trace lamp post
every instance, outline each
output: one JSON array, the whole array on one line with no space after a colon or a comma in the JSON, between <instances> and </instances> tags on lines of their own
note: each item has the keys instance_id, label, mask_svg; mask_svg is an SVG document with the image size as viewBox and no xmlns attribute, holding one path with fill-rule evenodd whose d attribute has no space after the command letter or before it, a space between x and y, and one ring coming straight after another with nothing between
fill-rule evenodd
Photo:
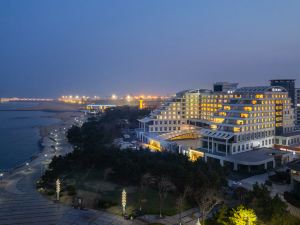
<instances>
[{"instance_id":1,"label":"lamp post","mask_svg":"<svg viewBox=\"0 0 300 225\"><path fill-rule=\"evenodd\" d=\"M201 225L200 221L199 217L196 223L196 225Z\"/></svg>"},{"instance_id":2,"label":"lamp post","mask_svg":"<svg viewBox=\"0 0 300 225\"><path fill-rule=\"evenodd\" d=\"M25 163L27 164L25 164L27 168L28 172L30 169L30 167L28 162Z\"/></svg>"},{"instance_id":3,"label":"lamp post","mask_svg":"<svg viewBox=\"0 0 300 225\"><path fill-rule=\"evenodd\" d=\"M46 170L47 156L49 155L45 154L44 153L45 161L46 162L41 162L41 177L43 174L44 170Z\"/></svg>"},{"instance_id":4,"label":"lamp post","mask_svg":"<svg viewBox=\"0 0 300 225\"><path fill-rule=\"evenodd\" d=\"M127 198L127 194L125 190L126 189L123 189L122 194L122 201L123 215L125 215L126 211L126 206Z\"/></svg>"},{"instance_id":5,"label":"lamp post","mask_svg":"<svg viewBox=\"0 0 300 225\"><path fill-rule=\"evenodd\" d=\"M3 173L0 173L0 179L1 183L4 175Z\"/></svg>"},{"instance_id":6,"label":"lamp post","mask_svg":"<svg viewBox=\"0 0 300 225\"><path fill-rule=\"evenodd\" d=\"M61 183L59 179L57 179L56 182L56 187L57 201L59 201L61 188Z\"/></svg>"}]
</instances>

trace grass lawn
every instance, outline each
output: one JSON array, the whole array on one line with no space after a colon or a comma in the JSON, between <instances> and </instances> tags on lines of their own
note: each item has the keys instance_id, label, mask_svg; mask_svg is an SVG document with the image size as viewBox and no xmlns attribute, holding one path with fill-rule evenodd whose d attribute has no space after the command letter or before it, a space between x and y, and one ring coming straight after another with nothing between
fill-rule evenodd
<instances>
[{"instance_id":1,"label":"grass lawn","mask_svg":"<svg viewBox=\"0 0 300 225\"><path fill-rule=\"evenodd\" d=\"M122 215L121 199L121 195L123 188L125 188L127 195L127 204L126 211L129 215L133 210L139 209L139 191L138 187L130 186L125 187L119 185L114 183L103 180L103 176L98 173L96 174L92 172L88 174L78 174L70 176L64 179L64 185L71 185L75 186L76 190L76 196L82 197L84 204L86 208L103 209L107 210L107 211L118 215ZM159 198L157 190L152 189L148 188L145 192L144 196L142 200L142 207L143 211L147 214L159 215ZM170 216L178 213L176 206L176 196L173 194L168 194L163 206L163 215ZM67 204L71 204L74 196L68 196L67 191L62 193L61 201ZM186 204L184 208L187 209L191 208L191 205ZM52 198L56 197L53 194Z\"/></svg>"},{"instance_id":2,"label":"grass lawn","mask_svg":"<svg viewBox=\"0 0 300 225\"><path fill-rule=\"evenodd\" d=\"M158 215L159 213L159 199L157 191L152 189L148 189L145 193L145 194L142 201L142 207L144 212L148 214L154 214ZM129 213L134 209L138 209L139 207L139 198L138 189L134 187L125 188L126 191L127 189L127 205L128 205L127 209L128 209L127 213ZM173 215L177 213L176 204L176 199L174 195L173 194L169 194L166 199L163 206L163 215ZM120 202L121 196L122 188L110 192L106 192L103 196L103 199L108 199L108 200ZM113 213L121 215L122 213L121 208L119 203L118 205L107 209L109 211ZM185 208L189 208L188 204Z\"/></svg>"}]
</instances>

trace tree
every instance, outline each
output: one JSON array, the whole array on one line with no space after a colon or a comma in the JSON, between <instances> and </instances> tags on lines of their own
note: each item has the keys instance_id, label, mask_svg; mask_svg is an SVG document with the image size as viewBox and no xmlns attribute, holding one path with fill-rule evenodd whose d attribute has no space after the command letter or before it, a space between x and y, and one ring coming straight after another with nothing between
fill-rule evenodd
<instances>
[{"instance_id":1,"label":"tree","mask_svg":"<svg viewBox=\"0 0 300 225\"><path fill-rule=\"evenodd\" d=\"M170 180L166 177L162 176L158 179L158 185L159 203L159 207L160 217L162 217L162 211L163 205L169 191L173 189L174 187Z\"/></svg>"},{"instance_id":2,"label":"tree","mask_svg":"<svg viewBox=\"0 0 300 225\"><path fill-rule=\"evenodd\" d=\"M234 225L256 225L257 219L256 215L253 209L247 209L242 205L238 207L236 208L238 209L233 209L233 212L231 217L229 217L230 222Z\"/></svg>"},{"instance_id":3,"label":"tree","mask_svg":"<svg viewBox=\"0 0 300 225\"><path fill-rule=\"evenodd\" d=\"M176 201L177 209L179 212L179 224L181 225L182 223L182 213L186 199L186 197L190 194L191 190L190 186L186 186L184 189L184 190L181 194L180 192Z\"/></svg>"},{"instance_id":4,"label":"tree","mask_svg":"<svg viewBox=\"0 0 300 225\"><path fill-rule=\"evenodd\" d=\"M229 213L229 209L226 205L222 207L217 214L215 219L218 225L228 225L229 221L228 222Z\"/></svg>"},{"instance_id":5,"label":"tree","mask_svg":"<svg viewBox=\"0 0 300 225\"><path fill-rule=\"evenodd\" d=\"M106 168L104 171L103 176L103 180L106 181L109 176L114 173L114 170L113 169L109 167L110 168Z\"/></svg>"},{"instance_id":6,"label":"tree","mask_svg":"<svg viewBox=\"0 0 300 225\"><path fill-rule=\"evenodd\" d=\"M272 225L284 225L287 217L289 216L287 209L287 207L286 203L282 201L278 195L276 195L271 201L271 203L269 207L271 207L272 214L270 220L271 218Z\"/></svg>"},{"instance_id":7,"label":"tree","mask_svg":"<svg viewBox=\"0 0 300 225\"><path fill-rule=\"evenodd\" d=\"M142 211L142 200L144 196L145 191L146 189L149 185L154 183L154 177L149 173L147 173L143 175L140 180L139 198L139 210Z\"/></svg>"},{"instance_id":8,"label":"tree","mask_svg":"<svg viewBox=\"0 0 300 225\"><path fill-rule=\"evenodd\" d=\"M205 220L207 215L212 209L217 201L217 197L216 192L215 190L205 185L201 188L194 190L194 198L199 208L199 211L202 216L202 225L204 225Z\"/></svg>"}]
</instances>

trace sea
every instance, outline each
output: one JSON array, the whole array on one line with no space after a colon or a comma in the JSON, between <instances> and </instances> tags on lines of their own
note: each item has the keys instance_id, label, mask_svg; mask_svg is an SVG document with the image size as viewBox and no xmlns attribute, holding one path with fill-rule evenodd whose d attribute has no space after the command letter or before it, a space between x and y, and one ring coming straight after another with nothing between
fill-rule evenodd
<instances>
[{"instance_id":1,"label":"sea","mask_svg":"<svg viewBox=\"0 0 300 225\"><path fill-rule=\"evenodd\" d=\"M6 103L0 103L0 170L7 170L12 169L30 160L30 158L41 150L39 144L41 139L39 129L40 126L45 126L54 124L60 122L60 120L50 117L54 114L50 112L38 111L17 111L16 109L26 108L34 106L40 103L18 102L10 102Z\"/></svg>"}]
</instances>

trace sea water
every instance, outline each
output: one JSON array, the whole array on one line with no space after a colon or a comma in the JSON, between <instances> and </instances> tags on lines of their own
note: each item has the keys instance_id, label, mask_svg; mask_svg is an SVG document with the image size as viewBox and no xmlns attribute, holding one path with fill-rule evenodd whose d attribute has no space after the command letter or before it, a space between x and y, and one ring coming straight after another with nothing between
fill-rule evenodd
<instances>
[{"instance_id":1,"label":"sea water","mask_svg":"<svg viewBox=\"0 0 300 225\"><path fill-rule=\"evenodd\" d=\"M36 111L17 111L17 109L27 108L39 103L23 103L11 102L9 103L0 103L0 166L0 170L5 170L13 168L20 165L25 162L30 160L31 156L39 152L40 150L39 142L41 138L39 130L39 126L45 126L60 122L58 121L60 120L50 117L54 114L50 112ZM2 110L8 110L6 111L1 111Z\"/></svg>"}]
</instances>

